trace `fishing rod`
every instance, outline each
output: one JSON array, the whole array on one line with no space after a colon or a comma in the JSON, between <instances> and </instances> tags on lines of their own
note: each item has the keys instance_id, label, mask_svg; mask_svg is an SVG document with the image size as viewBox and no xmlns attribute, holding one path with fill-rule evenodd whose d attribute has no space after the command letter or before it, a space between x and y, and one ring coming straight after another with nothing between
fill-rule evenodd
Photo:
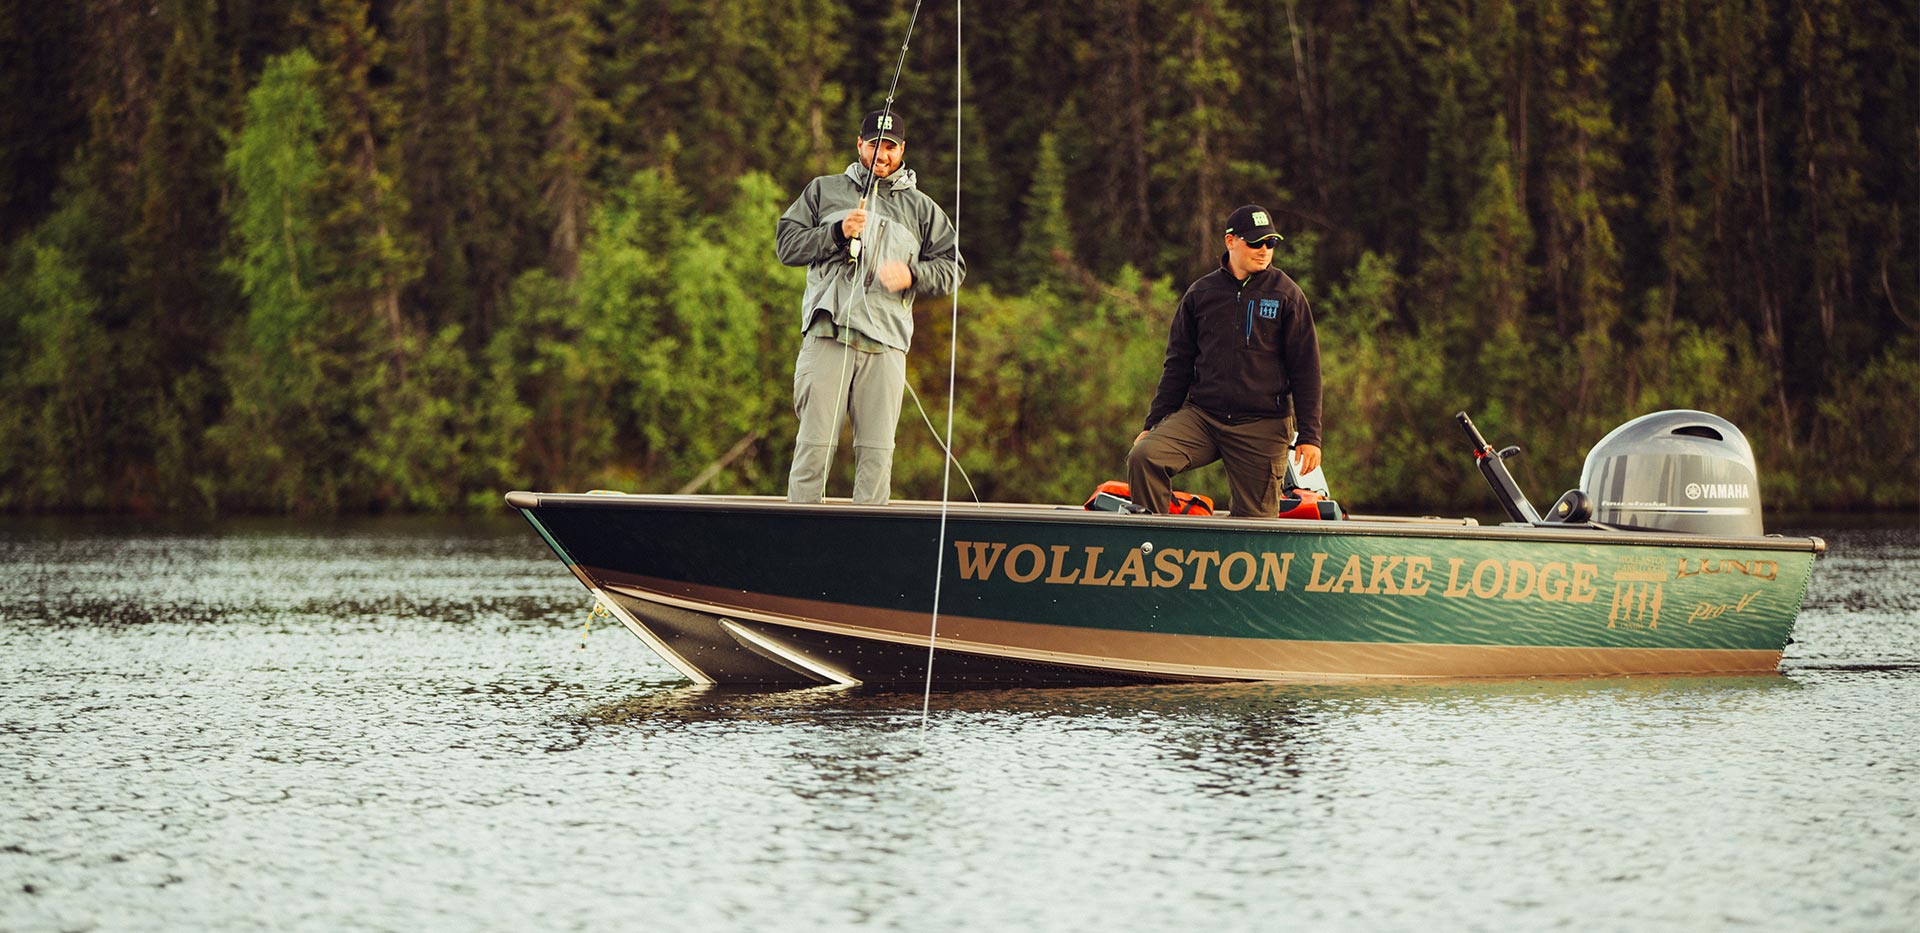
<instances>
[{"instance_id":1,"label":"fishing rod","mask_svg":"<svg viewBox=\"0 0 1920 933\"><path fill-rule=\"evenodd\" d=\"M920 9L922 0L916 0L898 58L889 91L883 106L882 117L879 129L884 133L891 129L891 112L904 62ZM874 163L879 155L879 144L876 136L873 157L868 160L868 177L863 183L857 210L864 211L873 184L877 179ZM857 263L862 250L862 242L856 235L848 241L849 263Z\"/></svg>"}]
</instances>

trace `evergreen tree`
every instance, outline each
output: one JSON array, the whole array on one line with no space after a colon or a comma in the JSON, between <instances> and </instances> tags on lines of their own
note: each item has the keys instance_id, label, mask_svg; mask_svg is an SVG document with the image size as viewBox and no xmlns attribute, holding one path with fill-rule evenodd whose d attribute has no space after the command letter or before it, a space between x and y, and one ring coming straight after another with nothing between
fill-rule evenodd
<instances>
[{"instance_id":1,"label":"evergreen tree","mask_svg":"<svg viewBox=\"0 0 1920 933\"><path fill-rule=\"evenodd\" d=\"M796 188L812 176L837 171L845 166L849 140L856 133L849 128L849 96L844 75L848 46L840 39L851 14L843 0L765 0L767 38L764 45L774 86L782 90L779 100L747 112L767 125L760 137L772 143L758 165L786 187Z\"/></svg>"},{"instance_id":2,"label":"evergreen tree","mask_svg":"<svg viewBox=\"0 0 1920 933\"><path fill-rule=\"evenodd\" d=\"M1128 231L1131 235L1095 237L1076 244L1097 269L1110 270L1125 265L1152 269L1159 259L1153 234L1154 182L1149 145L1151 96L1141 90L1149 85L1153 67L1146 5L1140 0L1100 0L1086 5L1088 20L1072 48L1077 93L1058 110L1063 163L1074 179L1071 202L1086 228L1107 231ZM1041 83L1010 67L1002 70L1025 84Z\"/></svg>"},{"instance_id":3,"label":"evergreen tree","mask_svg":"<svg viewBox=\"0 0 1920 933\"><path fill-rule=\"evenodd\" d=\"M1462 273L1457 297L1473 325L1466 346L1460 346L1460 359L1470 360L1475 377L1472 394L1479 408L1498 418L1500 423L1514 426L1551 425L1557 412L1544 372L1525 362L1535 352L1533 335L1544 329L1529 311L1528 296L1535 277L1527 259L1535 242L1532 227L1520 205L1504 118L1497 115L1486 133L1479 159L1481 187L1473 199L1457 256Z\"/></svg>"},{"instance_id":4,"label":"evergreen tree","mask_svg":"<svg viewBox=\"0 0 1920 933\"><path fill-rule=\"evenodd\" d=\"M1065 171L1058 154L1058 147L1053 133L1045 133L1040 136L1036 150L1033 181L1023 202L1023 222L1020 229L1019 250L1014 262L1012 280L1021 288L1030 290L1055 280L1063 263L1071 263L1074 258L1072 231L1068 223L1065 200Z\"/></svg>"},{"instance_id":5,"label":"evergreen tree","mask_svg":"<svg viewBox=\"0 0 1920 933\"><path fill-rule=\"evenodd\" d=\"M1726 301L1718 318L1729 326L1743 322L1753 331L1771 371L1784 375L1789 369L1786 316L1790 275L1780 259L1794 250L1782 237L1778 220L1784 203L1778 166L1778 131L1782 115L1775 95L1782 76L1775 51L1775 18L1762 0L1718 0L1703 10L1701 100L1691 122L1702 129L1696 136L1699 189L1711 192L1712 248L1707 251L1707 302ZM1790 453L1800 422L1787 395L1787 383L1783 377L1773 385L1775 434Z\"/></svg>"},{"instance_id":6,"label":"evergreen tree","mask_svg":"<svg viewBox=\"0 0 1920 933\"><path fill-rule=\"evenodd\" d=\"M215 409L210 350L229 329L237 299L226 279L214 275L226 225L221 212L220 139L230 107L224 99L224 70L216 44L214 8L212 0L172 0L160 20L169 32L153 103L141 141L134 182L139 199L139 223L128 232L130 296L144 307L127 332L128 376L121 386L130 423L117 430L130 498L145 501L165 500L171 507L185 502L195 477L204 467L196 457L199 429Z\"/></svg>"},{"instance_id":7,"label":"evergreen tree","mask_svg":"<svg viewBox=\"0 0 1920 933\"><path fill-rule=\"evenodd\" d=\"M574 290L541 268L523 274L513 287L502 326L495 331L486 352L485 404L493 434L516 439L506 472L520 484L563 490L578 490L615 485L622 479L604 474L615 464L615 434L624 424L613 416L612 396L618 375L599 354L599 347L586 345L581 339L588 326L587 313Z\"/></svg>"},{"instance_id":8,"label":"evergreen tree","mask_svg":"<svg viewBox=\"0 0 1920 933\"><path fill-rule=\"evenodd\" d=\"M1701 266L1696 228L1698 212L1679 189L1682 173L1678 161L1682 148L1680 115L1673 84L1664 78L1656 86L1648 106L1655 187L1647 202L1646 219L1657 240L1660 263L1666 275L1657 300L1663 321L1672 321L1682 288L1693 284L1699 275Z\"/></svg>"},{"instance_id":9,"label":"evergreen tree","mask_svg":"<svg viewBox=\"0 0 1920 933\"><path fill-rule=\"evenodd\" d=\"M1417 5L1400 0L1368 5L1350 32L1332 39L1329 86L1335 109L1346 116L1331 128L1333 160L1349 166L1333 187L1335 201L1345 205L1345 213L1363 241L1380 254L1396 256L1409 267L1418 267L1426 242L1416 199L1408 195L1422 188L1429 110L1414 44L1414 17Z\"/></svg>"},{"instance_id":10,"label":"evergreen tree","mask_svg":"<svg viewBox=\"0 0 1920 933\"><path fill-rule=\"evenodd\" d=\"M483 272L476 263L510 232L487 196L490 177L480 168L497 164L503 146L518 136L489 132L481 111L496 91L486 72L501 58L487 31L488 0L395 0L392 12L391 42L381 44L383 62L395 77L391 139L379 141L397 152L393 182L406 203L405 227L417 237L421 273L407 293L408 305L419 308L437 322L477 321L481 317Z\"/></svg>"},{"instance_id":11,"label":"evergreen tree","mask_svg":"<svg viewBox=\"0 0 1920 933\"><path fill-rule=\"evenodd\" d=\"M1613 51L1609 36L1609 12L1602 0L1555 0L1535 7L1540 64L1544 72L1541 104L1545 114L1541 209L1543 213L1544 285L1569 356L1566 372L1575 377L1570 400L1576 426L1593 428L1601 421L1601 391L1619 348L1612 328L1620 321L1622 281L1613 217L1627 199L1617 186L1619 133L1609 108L1603 80Z\"/></svg>"},{"instance_id":12,"label":"evergreen tree","mask_svg":"<svg viewBox=\"0 0 1920 933\"><path fill-rule=\"evenodd\" d=\"M1419 228L1429 236L1451 234L1463 225L1469 201L1474 197L1481 165L1479 150L1490 105L1486 99L1490 83L1477 53L1475 25L1465 4L1425 4L1414 14L1416 46L1424 78L1417 90L1427 94L1426 142Z\"/></svg>"},{"instance_id":13,"label":"evergreen tree","mask_svg":"<svg viewBox=\"0 0 1920 933\"><path fill-rule=\"evenodd\" d=\"M674 250L683 242L691 197L666 173L647 169L610 192L608 200L595 213L581 262L577 293L577 342L593 365L606 370L595 378L606 382L609 405L598 416L612 420L623 446L613 452L624 467L611 484L630 489L661 473L676 438L667 432L667 423L644 420L663 408L673 391L682 336L673 325L668 298Z\"/></svg>"},{"instance_id":14,"label":"evergreen tree","mask_svg":"<svg viewBox=\"0 0 1920 933\"><path fill-rule=\"evenodd\" d=\"M0 445L0 477L8 480L0 490L0 505L16 508L103 508L114 502L114 464L98 436L117 427L115 382L120 370L110 334L102 318L103 300L89 284L83 262L60 244L58 234L30 237L16 246L9 261L15 286L0 297L0 329L20 351L0 375L0 389L9 403L0 420L9 442Z\"/></svg>"},{"instance_id":15,"label":"evergreen tree","mask_svg":"<svg viewBox=\"0 0 1920 933\"><path fill-rule=\"evenodd\" d=\"M1878 141L1903 138L1920 123L1920 9L1889 4L1854 8L1858 33L1867 39L1859 57L1855 75L1861 76L1860 140L1866 160L1860 167L1869 225L1862 237L1861 253L1872 252L1860 274L1868 284L1859 299L1864 309L1859 319L1877 334L1911 332L1920 326L1920 243L1916 243L1914 222L1920 203L1920 171L1883 171L1876 169L1892 151L1882 151Z\"/></svg>"},{"instance_id":16,"label":"evergreen tree","mask_svg":"<svg viewBox=\"0 0 1920 933\"><path fill-rule=\"evenodd\" d=\"M319 197L324 214L319 229L317 284L324 301L344 320L369 325L368 337L384 355L394 378L405 379L407 348L417 329L402 313L401 293L420 273L408 230L401 221L406 215L405 201L396 190L391 141L397 110L391 89L374 84L376 62L383 60L385 45L372 27L367 0L320 0L314 33L320 92L329 133L320 141L325 173Z\"/></svg>"},{"instance_id":17,"label":"evergreen tree","mask_svg":"<svg viewBox=\"0 0 1920 933\"><path fill-rule=\"evenodd\" d=\"M1627 4L1619 20L1623 46L1650 48L1649 67L1617 68L1614 100L1627 128L1626 152L1629 162L1646 166L1645 176L1626 180L1644 190L1639 215L1623 217L1619 231L1630 291L1643 295L1643 306L1661 318L1663 327L1672 325L1679 302L1692 299L1701 285L1703 266L1701 216L1692 187L1696 173L1690 163L1695 147L1689 115L1699 84L1693 46L1693 3L1670 3L1641 0Z\"/></svg>"},{"instance_id":18,"label":"evergreen tree","mask_svg":"<svg viewBox=\"0 0 1920 933\"><path fill-rule=\"evenodd\" d=\"M525 37L519 44L523 58L518 77L538 92L526 102L526 116L540 145L537 174L540 203L540 227L546 234L546 266L565 283L575 279L594 188L591 171L597 162L598 137L611 114L591 82L590 51L598 37L585 0L534 0Z\"/></svg>"},{"instance_id":19,"label":"evergreen tree","mask_svg":"<svg viewBox=\"0 0 1920 933\"><path fill-rule=\"evenodd\" d=\"M321 313L316 277L316 236L319 224L318 189L324 174L320 146L326 126L317 87L318 62L303 49L269 60L257 86L248 94L244 121L223 161L235 187L230 212L235 253L224 267L240 284L248 309L245 328L253 351L267 351L286 346Z\"/></svg>"},{"instance_id":20,"label":"evergreen tree","mask_svg":"<svg viewBox=\"0 0 1920 933\"><path fill-rule=\"evenodd\" d=\"M1789 70L1801 93L1794 114L1792 190L1799 196L1801 237L1808 243L1810 302L1817 314L1817 343L1793 341L1792 345L1825 350L1809 363L1818 365L1821 378L1829 377L1832 364L1848 357L1846 344L1837 333L1843 308L1857 307L1854 268L1857 258L1856 231L1866 213L1859 165L1867 160L1859 141L1860 86L1853 63L1865 42L1854 24L1847 4L1834 0L1805 0L1791 4Z\"/></svg>"},{"instance_id":21,"label":"evergreen tree","mask_svg":"<svg viewBox=\"0 0 1920 933\"><path fill-rule=\"evenodd\" d=\"M134 180L140 219L129 233L130 277L151 312L144 315L156 340L164 342L157 364L176 368L191 363L199 348L207 346L224 321L208 313L226 303L212 300L208 275L224 230L218 213L220 148L218 136L224 109L217 97L218 56L213 47L211 0L172 0L162 21L169 34L153 103L141 135Z\"/></svg>"},{"instance_id":22,"label":"evergreen tree","mask_svg":"<svg viewBox=\"0 0 1920 933\"><path fill-rule=\"evenodd\" d=\"M1240 76L1232 61L1241 17L1231 3L1206 0L1196 4L1181 4L1158 11L1164 27L1157 80L1150 85L1155 94L1148 146L1154 159L1153 178L1159 182L1167 222L1158 232L1166 243L1159 267L1181 276L1191 276L1212 267L1217 259L1222 220L1234 205L1257 195L1265 186L1234 162L1241 139L1241 122L1234 118L1230 100L1240 87Z\"/></svg>"},{"instance_id":23,"label":"evergreen tree","mask_svg":"<svg viewBox=\"0 0 1920 933\"><path fill-rule=\"evenodd\" d=\"M300 512L331 511L351 500L353 483L348 457L362 442L363 410L372 403L368 382L358 371L365 354L356 321L333 313L324 278L324 141L331 135L320 91L320 66L309 53L300 50L269 60L257 86L248 94L244 122L224 160L234 188L232 238L235 249L225 268L239 283L248 305L244 326L229 335L220 368L229 401L221 418L207 433L235 484L203 489L206 499L226 506Z\"/></svg>"},{"instance_id":24,"label":"evergreen tree","mask_svg":"<svg viewBox=\"0 0 1920 933\"><path fill-rule=\"evenodd\" d=\"M1485 135L1477 162L1481 184L1469 207L1457 259L1462 270L1459 288L1463 306L1473 309L1474 330L1481 334L1512 330L1516 340L1527 319L1533 272L1527 261L1535 243L1531 222L1521 207L1514 162L1504 117L1497 115Z\"/></svg>"},{"instance_id":25,"label":"evergreen tree","mask_svg":"<svg viewBox=\"0 0 1920 933\"><path fill-rule=\"evenodd\" d=\"M1861 426L1913 434L1910 333L1920 322L1913 127L1920 122L1920 18L1900 5L1829 0L1403 0L1223 5L1101 0L1056 9L995 0L967 11L961 121L953 113L956 7L922 8L898 86L921 188L955 215L969 259L957 430L973 443L982 491L1075 498L1117 462L1110 438L1133 430L1165 341L1166 289L1213 266L1224 210L1254 199L1286 219L1285 268L1303 282L1339 352L1329 370L1332 457L1351 449L1354 496L1485 501L1471 474L1430 468L1454 453L1448 417L1467 405L1531 451L1532 469L1566 475L1598 432L1650 407L1710 407L1750 429L1771 497L1789 489L1854 504L1912 484L1913 456ZM157 0L85 0L0 12L0 437L0 508L348 510L495 507L503 484L777 492L791 435L785 400L800 272L770 261L773 219L809 177L846 166L859 113L884 101L913 7L907 0ZM909 413L898 459L903 496L937 489L943 458ZM1804 443L1868 464L1865 484L1784 468ZM928 346L947 336L945 301L917 309ZM939 354L914 354L915 387L941 384Z\"/></svg>"}]
</instances>

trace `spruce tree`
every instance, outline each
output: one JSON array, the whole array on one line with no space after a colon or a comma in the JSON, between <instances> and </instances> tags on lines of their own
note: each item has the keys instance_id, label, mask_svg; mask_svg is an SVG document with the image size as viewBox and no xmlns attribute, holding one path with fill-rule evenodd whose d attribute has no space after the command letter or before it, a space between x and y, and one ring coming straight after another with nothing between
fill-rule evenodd
<instances>
[{"instance_id":1,"label":"spruce tree","mask_svg":"<svg viewBox=\"0 0 1920 933\"><path fill-rule=\"evenodd\" d=\"M1191 277L1212 268L1218 256L1222 222L1233 206L1259 194L1244 176L1231 171L1245 136L1243 125L1230 106L1241 80L1232 55L1239 41L1240 14L1234 5L1220 0L1206 0L1196 4L1178 4L1158 11L1164 28L1157 42L1161 57L1156 79L1150 83L1153 116L1148 145L1154 160L1152 177L1159 182L1164 220L1155 231L1164 243L1159 267L1179 277Z\"/></svg>"},{"instance_id":2,"label":"spruce tree","mask_svg":"<svg viewBox=\"0 0 1920 933\"><path fill-rule=\"evenodd\" d=\"M319 287L326 303L346 321L366 323L368 339L390 365L392 378L404 378L407 354L417 330L402 310L402 291L420 274L411 232L405 227L406 203L396 188L393 139L398 103L391 89L374 84L375 66L385 58L385 46L370 21L368 0L319 0L314 37L321 95L328 132L320 144L326 170L319 199L324 213L319 232Z\"/></svg>"},{"instance_id":3,"label":"spruce tree","mask_svg":"<svg viewBox=\"0 0 1920 933\"><path fill-rule=\"evenodd\" d=\"M144 467L129 474L124 492L129 509L174 511L203 508L205 499L196 487L214 467L203 442L204 427L218 415L220 399L216 349L241 318L241 297L231 278L218 274L228 230L228 187L221 167L225 141L239 117L245 90L228 30L230 11L214 0L175 0L165 6L171 32L160 65L159 88L143 143L138 175L145 192L141 223L130 246L130 272L148 281L146 292L155 313L129 336L146 347L152 361L144 400L132 409L136 428L124 434L135 445L129 456Z\"/></svg>"},{"instance_id":4,"label":"spruce tree","mask_svg":"<svg viewBox=\"0 0 1920 933\"><path fill-rule=\"evenodd\" d=\"M1540 203L1545 264L1543 284L1568 355L1567 370L1574 378L1570 402L1578 426L1600 417L1604 384L1618 350L1613 329L1621 319L1622 272L1612 217L1627 200L1618 188L1619 131L1610 110L1603 81L1613 53L1607 5L1601 0L1555 0L1536 6L1539 63L1544 75L1541 105L1545 115L1541 175L1545 196Z\"/></svg>"},{"instance_id":5,"label":"spruce tree","mask_svg":"<svg viewBox=\"0 0 1920 933\"><path fill-rule=\"evenodd\" d=\"M228 401L219 421L206 432L230 477L225 487L205 490L209 499L229 507L301 512L330 511L340 505L341 485L347 478L344 456L364 440L359 431L362 380L352 371L359 358L354 334L328 304L320 233L324 219L323 188L326 177L322 143L330 133L320 92L320 66L305 50L270 59L257 85L248 93L243 123L224 159L234 192L231 237L234 251L223 267L239 283L247 305L242 325L227 335L219 370Z\"/></svg>"},{"instance_id":6,"label":"spruce tree","mask_svg":"<svg viewBox=\"0 0 1920 933\"><path fill-rule=\"evenodd\" d=\"M1816 371L1823 380L1831 375L1831 366L1849 355L1838 331L1843 310L1856 306L1857 230L1866 213L1859 165L1867 160L1859 139L1860 86L1853 63L1866 42L1853 23L1848 4L1833 0L1798 0L1789 9L1789 75L1800 92L1791 114L1794 121L1791 187L1801 203L1797 223L1802 241L1808 243L1807 296L1816 313L1815 343L1792 341L1791 346L1820 349L1817 360L1803 361L1804 370Z\"/></svg>"},{"instance_id":7,"label":"spruce tree","mask_svg":"<svg viewBox=\"0 0 1920 933\"><path fill-rule=\"evenodd\" d=\"M515 74L532 92L517 99L528 137L538 144L534 174L539 202L536 231L545 242L545 266L564 283L576 278L590 208L595 194L593 167L601 160L599 139L612 114L592 82L591 50L599 37L586 0L533 0L522 35L516 45L520 63Z\"/></svg>"},{"instance_id":8,"label":"spruce tree","mask_svg":"<svg viewBox=\"0 0 1920 933\"><path fill-rule=\"evenodd\" d=\"M1059 278L1063 263L1073 264L1076 257L1072 230L1068 221L1065 197L1065 173L1054 134L1043 132L1035 149L1033 180L1024 198L1018 252L1014 261L1011 279L1017 287L1027 291L1054 282Z\"/></svg>"}]
</instances>

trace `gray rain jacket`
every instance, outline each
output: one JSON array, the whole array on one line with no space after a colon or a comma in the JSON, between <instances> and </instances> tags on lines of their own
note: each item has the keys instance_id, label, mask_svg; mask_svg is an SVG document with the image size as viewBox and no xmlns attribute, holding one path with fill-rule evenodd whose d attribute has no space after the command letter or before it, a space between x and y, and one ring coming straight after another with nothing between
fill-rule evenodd
<instances>
[{"instance_id":1,"label":"gray rain jacket","mask_svg":"<svg viewBox=\"0 0 1920 933\"><path fill-rule=\"evenodd\" d=\"M848 263L847 242L839 231L841 221L858 206L861 188L870 171L856 161L841 174L815 177L777 222L776 255L784 265L808 267L799 326L804 330L818 309L828 312L837 326L850 327L892 348L908 350L913 330L912 303L916 297L949 294L961 284L965 270L954 226L942 209L916 186L916 173L903 167L876 184L868 197L868 220L861 238L864 242L858 263ZM893 260L907 263L914 283L904 294L890 293L875 272L881 263Z\"/></svg>"}]
</instances>

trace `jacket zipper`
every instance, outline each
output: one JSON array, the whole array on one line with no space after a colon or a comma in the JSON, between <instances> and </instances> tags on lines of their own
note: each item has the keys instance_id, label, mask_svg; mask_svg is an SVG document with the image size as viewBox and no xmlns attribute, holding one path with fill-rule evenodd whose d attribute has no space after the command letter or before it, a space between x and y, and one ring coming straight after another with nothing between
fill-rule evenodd
<instances>
[{"instance_id":1,"label":"jacket zipper","mask_svg":"<svg viewBox=\"0 0 1920 933\"><path fill-rule=\"evenodd\" d=\"M882 217L877 220L874 242L877 246L882 240L887 220ZM870 288L875 278L876 267L870 263L863 287ZM875 263L879 259L875 257Z\"/></svg>"}]
</instances>

